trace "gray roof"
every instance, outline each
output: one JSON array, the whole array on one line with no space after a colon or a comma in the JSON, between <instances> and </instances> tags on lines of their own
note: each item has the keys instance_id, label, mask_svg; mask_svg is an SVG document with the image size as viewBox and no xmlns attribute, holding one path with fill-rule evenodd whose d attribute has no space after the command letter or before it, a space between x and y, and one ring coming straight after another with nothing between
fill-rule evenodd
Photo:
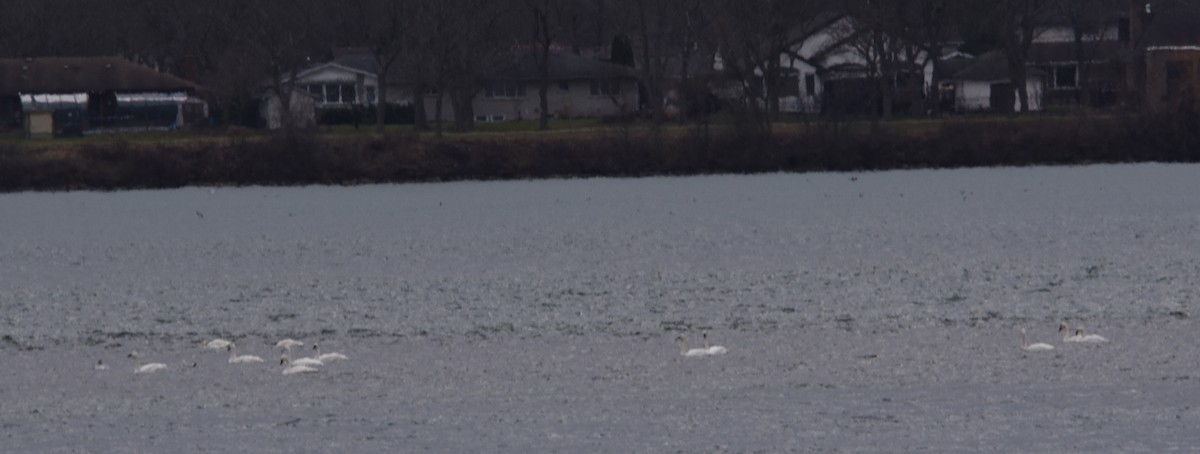
<instances>
[{"instance_id":1,"label":"gray roof","mask_svg":"<svg viewBox=\"0 0 1200 454\"><path fill-rule=\"evenodd\" d=\"M377 74L379 69L378 62L374 56L370 54L348 54L338 56L330 62L334 64L355 70L370 74Z\"/></svg>"},{"instance_id":2,"label":"gray roof","mask_svg":"<svg viewBox=\"0 0 1200 454\"><path fill-rule=\"evenodd\" d=\"M549 60L549 71L550 79L556 81L613 78L637 78L637 74L634 68L566 53L551 53ZM488 78L494 80L535 81L541 79L539 67L533 53L516 55L515 59L500 65L498 70L492 73Z\"/></svg>"},{"instance_id":3,"label":"gray roof","mask_svg":"<svg viewBox=\"0 0 1200 454\"><path fill-rule=\"evenodd\" d=\"M1007 81L1011 79L1006 55L1001 51L993 51L984 54L975 59L973 63L950 77L948 79L975 81L987 81L994 82ZM1045 72L1034 68L1026 68L1026 76L1037 77L1045 77Z\"/></svg>"},{"instance_id":4,"label":"gray roof","mask_svg":"<svg viewBox=\"0 0 1200 454\"><path fill-rule=\"evenodd\" d=\"M9 96L21 93L94 93L110 91L121 92L144 92L195 91L198 87L193 83L117 57L44 57L23 59L0 59L0 94Z\"/></svg>"},{"instance_id":5,"label":"gray roof","mask_svg":"<svg viewBox=\"0 0 1200 454\"><path fill-rule=\"evenodd\" d=\"M1035 43L1030 46L1027 59L1030 64L1038 64L1075 62L1079 59L1074 42ZM1099 62L1112 60L1118 58L1124 50L1125 44L1117 41L1100 41L1098 42L1085 42L1083 48L1083 59L1087 62Z\"/></svg>"},{"instance_id":6,"label":"gray roof","mask_svg":"<svg viewBox=\"0 0 1200 454\"><path fill-rule=\"evenodd\" d=\"M1170 8L1161 8L1155 9L1154 14L1145 21L1143 35L1139 39L1140 48L1159 47L1200 46L1200 8L1196 7L1175 6Z\"/></svg>"}]
</instances>

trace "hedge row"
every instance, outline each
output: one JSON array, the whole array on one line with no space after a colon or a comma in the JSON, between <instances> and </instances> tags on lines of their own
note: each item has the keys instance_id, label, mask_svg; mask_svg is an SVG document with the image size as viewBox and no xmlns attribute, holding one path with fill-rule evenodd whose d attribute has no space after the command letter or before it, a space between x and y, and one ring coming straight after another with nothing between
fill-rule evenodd
<instances>
[{"instance_id":1,"label":"hedge row","mask_svg":"<svg viewBox=\"0 0 1200 454\"><path fill-rule=\"evenodd\" d=\"M1192 119L1171 117L1157 120L1136 119L1035 122L944 122L932 132L912 133L893 127L853 133L839 127L818 125L801 132L768 134L702 133L693 129L657 133L617 128L572 134L477 137L439 140L412 135L373 137L340 137L289 135L198 141L167 141L149 144L97 143L58 148L34 149L11 144L0 147L0 191L86 189L167 188L195 185L295 185L599 176L632 176L789 171L841 171L992 166L1052 165L1121 162L1200 162L1200 139Z\"/></svg>"}]
</instances>

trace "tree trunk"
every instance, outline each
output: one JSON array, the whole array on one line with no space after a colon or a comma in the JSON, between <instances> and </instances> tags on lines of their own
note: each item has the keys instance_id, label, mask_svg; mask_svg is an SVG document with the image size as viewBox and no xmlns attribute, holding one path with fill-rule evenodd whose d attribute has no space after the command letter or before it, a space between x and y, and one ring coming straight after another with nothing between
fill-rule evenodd
<instances>
[{"instance_id":1,"label":"tree trunk","mask_svg":"<svg viewBox=\"0 0 1200 454\"><path fill-rule=\"evenodd\" d=\"M434 124L435 136L439 138L443 137L444 130L443 125L443 103L445 96L444 87L438 87L437 92L436 99Z\"/></svg>"},{"instance_id":2,"label":"tree trunk","mask_svg":"<svg viewBox=\"0 0 1200 454\"><path fill-rule=\"evenodd\" d=\"M414 129L418 131L425 131L429 129L428 118L426 107L426 87L423 83L417 82L413 88L412 101L414 112Z\"/></svg>"},{"instance_id":3,"label":"tree trunk","mask_svg":"<svg viewBox=\"0 0 1200 454\"><path fill-rule=\"evenodd\" d=\"M387 106L388 83L386 82L388 70L387 65L381 65L379 73L377 75L377 94L375 103L376 117L376 122L375 127L376 133L381 135L385 133L386 114Z\"/></svg>"},{"instance_id":4,"label":"tree trunk","mask_svg":"<svg viewBox=\"0 0 1200 454\"><path fill-rule=\"evenodd\" d=\"M543 42L541 52L539 89L538 91L540 108L539 123L539 130L550 130L549 121L550 114L549 109L548 94L550 82L549 60L550 56L550 42Z\"/></svg>"}]
</instances>

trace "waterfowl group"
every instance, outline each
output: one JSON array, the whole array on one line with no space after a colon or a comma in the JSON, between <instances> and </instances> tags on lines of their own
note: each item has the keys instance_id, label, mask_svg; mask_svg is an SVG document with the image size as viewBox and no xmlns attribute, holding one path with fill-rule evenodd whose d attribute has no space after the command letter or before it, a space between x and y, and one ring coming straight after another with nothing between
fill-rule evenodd
<instances>
[{"instance_id":1,"label":"waterfowl group","mask_svg":"<svg viewBox=\"0 0 1200 454\"><path fill-rule=\"evenodd\" d=\"M1076 328L1074 332L1071 331L1069 325L1064 322L1059 325L1058 331L1063 334L1062 340L1064 344L1075 343L1096 344L1110 342L1107 338L1094 334L1086 334L1085 329L1081 326ZM1022 340L1021 349L1028 351L1047 351L1055 349L1052 345L1042 343L1028 344L1026 329L1021 329Z\"/></svg>"},{"instance_id":2,"label":"waterfowl group","mask_svg":"<svg viewBox=\"0 0 1200 454\"><path fill-rule=\"evenodd\" d=\"M285 351L281 355L280 365L284 366L283 375L318 372L320 366L324 366L326 361L343 361L349 359L346 355L336 352L322 354L319 345L313 344L314 356L292 360L292 348L305 346L302 342L290 338L279 341L275 345ZM233 364L252 364L265 362L261 357L253 355L238 355L237 346L233 341L217 338L203 344L203 349L216 350L224 350L229 353L228 363ZM134 374L145 374L168 370L167 364L155 362L143 364L140 353L135 350L127 355L134 363ZM99 371L108 370L108 365L104 364L103 360L98 360L93 369ZM192 368L197 365L192 362Z\"/></svg>"}]
</instances>

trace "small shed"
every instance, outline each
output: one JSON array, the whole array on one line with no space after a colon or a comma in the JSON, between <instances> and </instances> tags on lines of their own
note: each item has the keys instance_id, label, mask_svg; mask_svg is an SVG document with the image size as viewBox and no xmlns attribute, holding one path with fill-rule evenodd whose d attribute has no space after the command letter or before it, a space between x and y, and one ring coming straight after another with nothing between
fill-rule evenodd
<instances>
[{"instance_id":1,"label":"small shed","mask_svg":"<svg viewBox=\"0 0 1200 454\"><path fill-rule=\"evenodd\" d=\"M70 93L66 94L20 94L19 99L24 121L26 135L30 137L44 137L43 128L49 127L52 136L73 136L82 135L84 128L84 119L90 97L85 93ZM44 116L51 116L48 123ZM36 134L32 128L38 129Z\"/></svg>"},{"instance_id":2,"label":"small shed","mask_svg":"<svg viewBox=\"0 0 1200 454\"><path fill-rule=\"evenodd\" d=\"M49 109L41 109L37 110L26 110L24 113L24 125L25 137L33 139L48 139L54 137L54 124L53 117L54 111Z\"/></svg>"}]
</instances>

